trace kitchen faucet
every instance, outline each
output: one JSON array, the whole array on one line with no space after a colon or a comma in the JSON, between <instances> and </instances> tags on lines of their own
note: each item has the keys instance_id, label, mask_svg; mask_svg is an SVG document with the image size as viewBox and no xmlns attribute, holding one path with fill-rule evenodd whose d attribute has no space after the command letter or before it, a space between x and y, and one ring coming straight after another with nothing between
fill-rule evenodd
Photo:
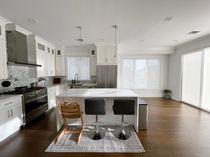
<instances>
[{"instance_id":1,"label":"kitchen faucet","mask_svg":"<svg viewBox=\"0 0 210 157\"><path fill-rule=\"evenodd\" d=\"M77 73L76 73L74 78L75 82L76 85L78 82L78 78L79 78Z\"/></svg>"}]
</instances>

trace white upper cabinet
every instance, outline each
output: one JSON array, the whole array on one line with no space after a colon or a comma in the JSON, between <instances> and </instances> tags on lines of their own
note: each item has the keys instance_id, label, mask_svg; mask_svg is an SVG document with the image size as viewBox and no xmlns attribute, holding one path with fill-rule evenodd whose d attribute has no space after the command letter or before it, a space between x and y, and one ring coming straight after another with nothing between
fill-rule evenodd
<instances>
[{"instance_id":1,"label":"white upper cabinet","mask_svg":"<svg viewBox=\"0 0 210 157\"><path fill-rule=\"evenodd\" d=\"M58 50L57 48L56 53L56 76L65 76L65 58L63 52L63 50Z\"/></svg>"},{"instance_id":2,"label":"white upper cabinet","mask_svg":"<svg viewBox=\"0 0 210 157\"><path fill-rule=\"evenodd\" d=\"M37 77L55 76L55 49L54 45L53 45L42 39L38 37L36 37L36 48L37 64L40 65L41 65L41 67L37 67Z\"/></svg>"},{"instance_id":3,"label":"white upper cabinet","mask_svg":"<svg viewBox=\"0 0 210 157\"><path fill-rule=\"evenodd\" d=\"M6 37L5 32L5 22L0 19L0 39L4 39L4 41Z\"/></svg>"},{"instance_id":4,"label":"white upper cabinet","mask_svg":"<svg viewBox=\"0 0 210 157\"><path fill-rule=\"evenodd\" d=\"M0 79L6 79L8 77L7 66L7 56L6 45L6 41L2 39L0 39L0 72L1 70L0 75Z\"/></svg>"},{"instance_id":5,"label":"white upper cabinet","mask_svg":"<svg viewBox=\"0 0 210 157\"><path fill-rule=\"evenodd\" d=\"M47 66L46 68L47 64L46 65L47 61L46 63L47 59L47 54L45 52L37 51L36 54L37 64L40 65L41 65L41 67L37 67L37 77L43 77L47 76Z\"/></svg>"},{"instance_id":6,"label":"white upper cabinet","mask_svg":"<svg viewBox=\"0 0 210 157\"><path fill-rule=\"evenodd\" d=\"M48 47L47 60L47 75L50 76L55 76L55 51L53 47L53 49L49 48Z\"/></svg>"},{"instance_id":7,"label":"white upper cabinet","mask_svg":"<svg viewBox=\"0 0 210 157\"><path fill-rule=\"evenodd\" d=\"M5 24L0 18L0 79L6 79L8 75L7 72L7 52L6 47L5 32Z\"/></svg>"},{"instance_id":8,"label":"white upper cabinet","mask_svg":"<svg viewBox=\"0 0 210 157\"><path fill-rule=\"evenodd\" d=\"M117 55L115 51L115 46L97 46L97 65L116 65L117 63Z\"/></svg>"}]
</instances>

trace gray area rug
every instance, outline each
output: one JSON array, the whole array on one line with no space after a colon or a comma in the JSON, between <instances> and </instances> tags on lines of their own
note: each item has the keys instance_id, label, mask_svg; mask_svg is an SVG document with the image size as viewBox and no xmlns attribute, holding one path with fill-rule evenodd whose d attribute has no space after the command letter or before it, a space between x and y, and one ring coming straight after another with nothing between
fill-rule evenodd
<instances>
[{"instance_id":1,"label":"gray area rug","mask_svg":"<svg viewBox=\"0 0 210 157\"><path fill-rule=\"evenodd\" d=\"M91 127L84 129L84 131L80 140L80 144L76 144L75 140L77 136L77 134L65 134L56 145L53 140L52 142L45 151L46 152L88 152L109 153L141 153L145 152L145 151L138 137L132 127L130 127L131 129L131 137L127 140L120 140L118 139L113 135L114 127L109 127L105 126L106 130L107 130L106 134L104 138L100 140L91 140L87 135L87 131L92 128Z\"/></svg>"}]
</instances>

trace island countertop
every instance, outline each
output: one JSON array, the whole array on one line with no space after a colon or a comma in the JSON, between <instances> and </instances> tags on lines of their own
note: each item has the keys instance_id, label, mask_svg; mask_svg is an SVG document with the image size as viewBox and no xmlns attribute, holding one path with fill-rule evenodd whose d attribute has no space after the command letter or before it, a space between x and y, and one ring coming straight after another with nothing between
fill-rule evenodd
<instances>
[{"instance_id":1,"label":"island countertop","mask_svg":"<svg viewBox=\"0 0 210 157\"><path fill-rule=\"evenodd\" d=\"M100 122L102 122L107 125L120 125L121 123L121 115L114 115L112 106L113 106L115 98L116 99L131 99L135 101L135 114L133 115L126 115L126 122L133 125L136 131L138 131L138 123L139 111L138 113L139 108L138 101L139 97L136 93L129 89L111 88L98 88L84 89L78 88L80 89L70 89L61 94L57 96L57 104L68 102L66 103L76 102L80 105L82 110L85 111L85 99L92 98L103 98L105 101L105 106L106 114L104 115L100 115L99 118ZM90 115L86 115L84 111L83 118L85 127L86 126L93 124L95 121L95 116ZM62 118L59 112L58 106L57 108L56 106L56 111L57 117L56 115L57 127L57 131L59 131L61 127L62 129L63 123ZM76 120L75 124L79 122L80 121ZM70 121L73 122L73 120Z\"/></svg>"},{"instance_id":2,"label":"island countertop","mask_svg":"<svg viewBox=\"0 0 210 157\"><path fill-rule=\"evenodd\" d=\"M79 97L83 98L94 97L94 98L99 97L97 98L102 97L110 98L113 97L138 97L138 95L136 93L129 89L112 88L93 88L89 89L70 89L65 92L57 96L60 97Z\"/></svg>"}]
</instances>

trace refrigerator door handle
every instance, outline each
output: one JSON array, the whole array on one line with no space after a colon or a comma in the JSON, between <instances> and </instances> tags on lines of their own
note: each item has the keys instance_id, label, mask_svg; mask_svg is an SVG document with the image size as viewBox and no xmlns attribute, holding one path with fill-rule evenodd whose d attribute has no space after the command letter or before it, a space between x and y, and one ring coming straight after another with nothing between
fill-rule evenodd
<instances>
[{"instance_id":1,"label":"refrigerator door handle","mask_svg":"<svg viewBox=\"0 0 210 157\"><path fill-rule=\"evenodd\" d=\"M107 82L107 88L110 88L109 75L109 67L107 67L107 80L108 84Z\"/></svg>"}]
</instances>

